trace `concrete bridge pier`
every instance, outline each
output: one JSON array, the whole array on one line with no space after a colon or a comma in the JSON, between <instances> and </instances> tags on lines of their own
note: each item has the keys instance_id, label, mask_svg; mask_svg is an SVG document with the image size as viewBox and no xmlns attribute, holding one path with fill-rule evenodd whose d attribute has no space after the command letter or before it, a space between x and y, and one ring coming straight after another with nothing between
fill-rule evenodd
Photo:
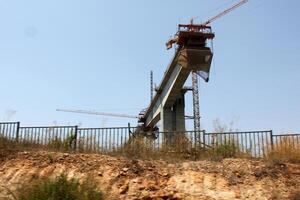
<instances>
[{"instance_id":1,"label":"concrete bridge pier","mask_svg":"<svg viewBox=\"0 0 300 200\"><path fill-rule=\"evenodd\" d=\"M166 143L172 143L172 139L174 138L174 131L185 131L185 103L184 92L181 93L181 94L176 100L172 107L164 107L161 111L160 115L161 123L161 128L164 132L164 139Z\"/></svg>"}]
</instances>

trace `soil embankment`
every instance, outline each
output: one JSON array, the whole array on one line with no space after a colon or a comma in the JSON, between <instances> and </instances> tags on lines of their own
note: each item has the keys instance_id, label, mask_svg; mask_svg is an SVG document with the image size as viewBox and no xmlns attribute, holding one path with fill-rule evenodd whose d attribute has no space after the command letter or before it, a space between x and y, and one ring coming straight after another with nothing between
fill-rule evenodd
<instances>
[{"instance_id":1,"label":"soil embankment","mask_svg":"<svg viewBox=\"0 0 300 200\"><path fill-rule=\"evenodd\" d=\"M124 158L90 154L73 154L42 152L18 152L8 158L0 160L0 185L4 186L13 192L23 182L29 182L39 176L55 176L63 172L68 173L68 176L80 179L86 176L92 176L99 186L109 199L186 199L209 200L220 199L224 200L245 199L259 199L263 200L272 199L297 199L297 191L300 187L300 165L292 164L285 164L269 165L260 161L255 161L239 159L225 159L221 162L203 161L189 161L178 163L167 163L163 161L146 161L126 159ZM9 199L10 195L8 190L3 187L0 190L0 199Z\"/></svg>"}]
</instances>

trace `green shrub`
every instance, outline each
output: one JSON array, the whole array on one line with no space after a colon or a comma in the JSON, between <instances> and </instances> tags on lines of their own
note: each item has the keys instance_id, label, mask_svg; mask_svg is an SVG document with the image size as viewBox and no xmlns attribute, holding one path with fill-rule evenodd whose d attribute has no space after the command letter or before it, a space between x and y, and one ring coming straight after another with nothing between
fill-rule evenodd
<instances>
[{"instance_id":1,"label":"green shrub","mask_svg":"<svg viewBox=\"0 0 300 200\"><path fill-rule=\"evenodd\" d=\"M26 183L20 188L17 191L17 196L16 194L18 200L103 200L103 195L97 188L95 184L91 179L87 178L80 185L79 181L73 178L73 179L68 180L66 174L62 174L53 180L49 178L39 178L31 182L30 184Z\"/></svg>"},{"instance_id":2,"label":"green shrub","mask_svg":"<svg viewBox=\"0 0 300 200\"><path fill-rule=\"evenodd\" d=\"M231 141L227 141L220 144L216 145L214 150L217 155L223 157L221 158L225 158L236 157L240 151L239 149L239 145L235 142L230 140Z\"/></svg>"}]
</instances>

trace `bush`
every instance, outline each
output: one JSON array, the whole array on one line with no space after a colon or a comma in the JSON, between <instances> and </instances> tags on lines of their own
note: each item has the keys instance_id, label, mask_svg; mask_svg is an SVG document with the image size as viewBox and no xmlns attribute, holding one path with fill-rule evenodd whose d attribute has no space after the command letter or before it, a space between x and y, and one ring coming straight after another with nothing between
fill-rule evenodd
<instances>
[{"instance_id":1,"label":"bush","mask_svg":"<svg viewBox=\"0 0 300 200\"><path fill-rule=\"evenodd\" d=\"M240 147L239 141L233 136L229 135L223 135L223 133L230 132L234 132L238 130L233 128L234 124L234 122L233 121L229 123L229 125L224 124L226 123L222 123L220 119L215 119L213 122L214 132L217 134L212 134L212 141L211 145L212 147L213 148L208 151L208 156L212 157L214 159L219 159L237 157L251 157L251 153L247 152L243 152Z\"/></svg>"},{"instance_id":2,"label":"bush","mask_svg":"<svg viewBox=\"0 0 300 200\"><path fill-rule=\"evenodd\" d=\"M127 157L134 158L151 158L156 152L154 149L153 144L153 140L143 136L144 135L137 134L136 135L131 137L123 146L119 148L114 151L114 154L119 154L123 155Z\"/></svg>"},{"instance_id":3,"label":"bush","mask_svg":"<svg viewBox=\"0 0 300 200\"><path fill-rule=\"evenodd\" d=\"M154 137L148 136L141 134L137 134L133 136L121 147L109 154L114 155L119 155L124 156L129 158L138 159L150 160L155 159L162 159L169 162L176 162L179 160L196 160L204 158L204 154L208 151L203 148L200 143L198 146L194 146L187 136L182 133L176 133L173 137L168 137L162 134L160 140ZM159 142L157 141L154 140L159 140Z\"/></svg>"},{"instance_id":4,"label":"bush","mask_svg":"<svg viewBox=\"0 0 300 200\"><path fill-rule=\"evenodd\" d=\"M60 138L55 138L51 140L47 146L48 148L56 150L68 151L72 150L72 146L75 139L76 138L72 135L70 135L70 136L63 140L59 139Z\"/></svg>"},{"instance_id":5,"label":"bush","mask_svg":"<svg viewBox=\"0 0 300 200\"><path fill-rule=\"evenodd\" d=\"M167 137L163 140L166 140L163 142L162 149L164 151L168 151L180 153L185 153L190 152L191 149L193 145L186 135L183 133L179 132L175 133L170 133L174 135L170 136L171 139L168 139L169 136L167 134L169 133L163 133L165 134L161 137Z\"/></svg>"},{"instance_id":6,"label":"bush","mask_svg":"<svg viewBox=\"0 0 300 200\"><path fill-rule=\"evenodd\" d=\"M214 148L215 154L216 154L221 157L224 158L236 157L238 156L240 152L239 145L234 141L227 141L225 142L224 142L215 146Z\"/></svg>"},{"instance_id":7,"label":"bush","mask_svg":"<svg viewBox=\"0 0 300 200\"><path fill-rule=\"evenodd\" d=\"M73 179L68 180L66 174L62 174L53 180L49 178L39 178L35 180L30 184L26 183L20 188L18 190L16 195L18 200L103 200L103 195L97 188L93 181L89 178L85 179L80 185L79 181L73 178Z\"/></svg>"}]
</instances>

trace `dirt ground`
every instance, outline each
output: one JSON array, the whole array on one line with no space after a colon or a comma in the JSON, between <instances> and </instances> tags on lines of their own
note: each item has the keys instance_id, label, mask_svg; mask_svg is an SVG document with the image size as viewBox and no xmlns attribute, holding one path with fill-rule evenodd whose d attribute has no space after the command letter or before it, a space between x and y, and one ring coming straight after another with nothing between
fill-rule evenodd
<instances>
[{"instance_id":1,"label":"dirt ground","mask_svg":"<svg viewBox=\"0 0 300 200\"><path fill-rule=\"evenodd\" d=\"M225 159L219 162L207 161L191 161L172 163L168 163L160 160L152 161L133 160L120 157L112 157L103 155L87 154L75 154L40 152L12 152L10 156L0 159L0 199L12 199L9 190L13 192L22 182L29 182L39 176L55 176L63 172L68 174L69 177L74 177L80 179L87 176L93 177L108 199L137 199L179 199L216 200L257 199L261 200L274 199L299 199L300 190L300 165L294 164L268 164L261 161L257 161L242 159Z\"/></svg>"}]
</instances>

